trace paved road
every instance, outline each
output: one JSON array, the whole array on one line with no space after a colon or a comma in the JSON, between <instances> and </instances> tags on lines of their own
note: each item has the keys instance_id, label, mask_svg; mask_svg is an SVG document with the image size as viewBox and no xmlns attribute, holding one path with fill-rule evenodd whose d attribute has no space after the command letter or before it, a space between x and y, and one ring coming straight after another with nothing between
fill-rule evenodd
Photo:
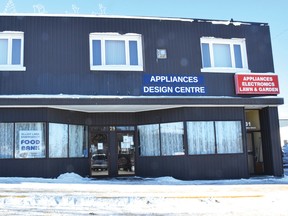
<instances>
[{"instance_id":1,"label":"paved road","mask_svg":"<svg viewBox=\"0 0 288 216\"><path fill-rule=\"evenodd\" d=\"M132 185L123 184L58 184L22 183L20 184L0 184L0 215L64 215L160 215L246 215L270 215L288 215L287 199L288 195L288 184L246 185L140 185L136 184Z\"/></svg>"}]
</instances>

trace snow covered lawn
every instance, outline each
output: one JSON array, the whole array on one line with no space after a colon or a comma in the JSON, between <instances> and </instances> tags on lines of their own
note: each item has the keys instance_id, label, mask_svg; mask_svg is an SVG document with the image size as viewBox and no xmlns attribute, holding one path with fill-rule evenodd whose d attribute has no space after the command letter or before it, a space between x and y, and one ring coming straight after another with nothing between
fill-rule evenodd
<instances>
[{"instance_id":1,"label":"snow covered lawn","mask_svg":"<svg viewBox=\"0 0 288 216\"><path fill-rule=\"evenodd\" d=\"M235 180L207 181L182 181L167 177L153 179L133 177L129 178L119 178L104 180L84 178L74 173L66 173L55 179L29 178L0 178L0 215L95 215L126 215L130 214L139 215L167 215L171 214L176 215L182 214L189 215L279 215L287 215L288 176L281 178L267 177Z\"/></svg>"}]
</instances>

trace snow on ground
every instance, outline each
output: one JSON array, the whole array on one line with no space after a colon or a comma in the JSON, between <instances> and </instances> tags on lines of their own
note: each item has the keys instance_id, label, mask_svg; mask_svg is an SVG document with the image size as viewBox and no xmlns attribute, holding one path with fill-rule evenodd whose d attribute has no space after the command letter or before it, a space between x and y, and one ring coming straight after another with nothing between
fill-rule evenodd
<instances>
[{"instance_id":1,"label":"snow on ground","mask_svg":"<svg viewBox=\"0 0 288 216\"><path fill-rule=\"evenodd\" d=\"M55 216L59 215L64 216L75 215L79 216L90 215L209 215L218 216L222 215L269 216L288 215L287 199L288 193L288 145L283 147L283 164L285 168L283 177L266 176L254 177L248 179L226 180L203 180L183 181L175 179L171 177L151 178L131 177L123 177L107 179L99 179L85 178L73 173L65 173L54 179L36 178L20 178L18 177L0 178L0 215Z\"/></svg>"},{"instance_id":2,"label":"snow on ground","mask_svg":"<svg viewBox=\"0 0 288 216\"><path fill-rule=\"evenodd\" d=\"M66 173L61 175L57 178L53 179L47 178L36 178L14 177L4 177L0 178L0 184L12 184L35 183L39 183L43 184L47 183L56 184L102 184L115 184L126 185L124 184L132 185L136 184L147 185L226 185L233 184L231 185L244 184L288 184L288 167L284 171L284 177L264 176L254 177L247 179L239 179L217 180L194 180L186 181L180 180L170 177L149 178L133 177L122 177L106 179L98 178L84 178L77 174L73 173Z\"/></svg>"},{"instance_id":3,"label":"snow on ground","mask_svg":"<svg viewBox=\"0 0 288 216\"><path fill-rule=\"evenodd\" d=\"M285 169L285 176L281 177L266 176L247 179L231 180L210 180L205 181L201 180L185 181L178 180L171 177L151 178L128 177L105 179L100 179L84 178L74 173L66 173L61 175L55 179L33 178L0 178L0 215L64 215L131 215L238 215L287 215L287 208L286 208L288 192L288 169Z\"/></svg>"}]
</instances>

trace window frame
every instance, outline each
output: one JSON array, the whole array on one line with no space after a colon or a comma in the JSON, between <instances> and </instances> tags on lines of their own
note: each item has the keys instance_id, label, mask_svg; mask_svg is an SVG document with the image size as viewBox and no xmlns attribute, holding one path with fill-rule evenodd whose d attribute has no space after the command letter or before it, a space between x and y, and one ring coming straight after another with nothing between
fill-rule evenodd
<instances>
[{"instance_id":1,"label":"window frame","mask_svg":"<svg viewBox=\"0 0 288 216\"><path fill-rule=\"evenodd\" d=\"M201 72L209 72L234 73L238 72L249 73L251 72L248 67L248 61L246 47L246 42L245 38L235 38L227 39L211 37L201 37L200 40L201 55L202 65ZM229 45L230 49L231 67L216 67L215 65L213 47L214 44L218 44ZM208 44L209 46L209 55L211 66L209 67L204 67L204 63L203 52L202 44ZM234 45L240 45L241 54L242 62L242 68L236 68L235 54L234 49Z\"/></svg>"},{"instance_id":2,"label":"window frame","mask_svg":"<svg viewBox=\"0 0 288 216\"><path fill-rule=\"evenodd\" d=\"M185 155L184 132L185 133L184 123L185 122L181 121L180 122L176 122L160 123L159 127L160 135L160 148L161 156L178 156ZM173 145L172 150L170 147L172 142L176 145ZM175 151L177 150L173 148L176 146L176 147L179 151ZM174 140L171 139L171 137L174 137ZM171 143L167 142L170 139Z\"/></svg>"},{"instance_id":3,"label":"window frame","mask_svg":"<svg viewBox=\"0 0 288 216\"><path fill-rule=\"evenodd\" d=\"M157 157L163 157L170 156L174 157L183 156L185 155L185 126L183 121L177 121L175 122L171 122L151 124L138 125L137 127L139 139L139 146L140 144L139 152L139 156L142 157L152 157L150 156ZM183 130L179 133L182 137L176 141L180 141L180 143L176 143L179 145L175 145L176 149L169 149L169 147L170 143L167 143L167 135L171 134L171 132L178 132L172 130L168 127L166 126L172 125L173 129L177 128L177 124L182 126L183 127L179 130ZM150 126L157 128L157 133L153 134L152 138L155 138L155 134L157 137L157 139L154 146L154 144L150 144L154 142L147 142L147 140L141 140L143 137L140 132L140 128L146 128L151 129ZM153 151L147 150L149 147L152 148ZM149 137L146 134L145 138ZM178 148L179 151L175 151ZM171 131L169 134L169 130ZM140 141L144 141L143 143ZM164 131L167 130L166 132Z\"/></svg>"},{"instance_id":4,"label":"window frame","mask_svg":"<svg viewBox=\"0 0 288 216\"><path fill-rule=\"evenodd\" d=\"M48 122L48 152L47 157L50 158L88 158L88 127L87 125L77 124L57 123L53 122ZM82 145L81 144L82 151L80 155L79 152L72 151L76 149L75 146L71 147L74 143L70 141L73 140L70 133L71 131L71 126L74 127L74 126L78 126L83 127L83 136ZM62 141L65 139L65 142L61 142L62 151L58 151L54 142L55 140L50 138L50 135L55 138L55 134L50 133L53 126L60 127L65 130L61 130L61 138L65 138ZM79 151L79 147L78 145L78 149ZM60 131L60 129L57 130Z\"/></svg>"},{"instance_id":5,"label":"window frame","mask_svg":"<svg viewBox=\"0 0 288 216\"><path fill-rule=\"evenodd\" d=\"M46 154L47 142L46 136L47 126L45 122L14 122L14 159L41 159L46 158ZM19 148L24 145L20 143L21 142L19 141L25 139L29 140L34 139L41 139L39 149L35 149L30 152L24 149L24 150ZM28 138L25 138L25 133L30 132L35 133L36 131L36 134L28 136ZM21 136L22 133L24 133L24 136ZM34 144L32 143L31 142L30 146Z\"/></svg>"},{"instance_id":6,"label":"window frame","mask_svg":"<svg viewBox=\"0 0 288 216\"><path fill-rule=\"evenodd\" d=\"M139 34L133 33L129 33L121 35L122 34L116 33L90 33L89 38L90 63L90 70L95 71L95 70L106 71L143 71L143 63L142 42L142 36ZM125 56L126 64L120 65L106 65L105 62L106 61L105 54L106 53L105 46L105 41L110 41L108 40L123 41L125 42ZM96 40L100 40L101 54L101 64L99 65L93 65L93 41L95 41ZM136 41L137 43L137 47L138 65L130 65L130 58L129 41Z\"/></svg>"},{"instance_id":7,"label":"window frame","mask_svg":"<svg viewBox=\"0 0 288 216\"><path fill-rule=\"evenodd\" d=\"M186 126L188 151L188 155L219 155L238 154L244 154L244 148L242 124L240 120L222 120L224 121L218 120L220 121L186 121ZM202 151L194 151L197 147L197 143L192 143L193 139L189 139L191 133L191 131L189 131L189 125L190 123L192 127L192 124L196 123L201 123L201 122L205 123L209 123L209 122L213 124L213 142L206 143L206 147L207 147L211 146L213 151L207 152L203 152L204 148L199 149ZM223 137L220 135L222 135L224 131L221 131L219 127L222 123L223 126L228 126L224 124L230 124L228 123L233 123L237 126L236 124L238 124L238 128L240 131L240 133L238 133L238 143L233 142L234 146L228 145L231 147L229 148L225 148L226 152L223 151L222 141ZM224 139L229 139L229 137L225 135ZM202 143L202 139L200 142ZM203 147L203 143L202 145L201 147ZM238 145L235 144L240 144Z\"/></svg>"},{"instance_id":8,"label":"window frame","mask_svg":"<svg viewBox=\"0 0 288 216\"><path fill-rule=\"evenodd\" d=\"M73 124L69 124L68 127L68 158L88 158L88 126L84 125ZM76 138L75 137L71 135L74 134L73 127L77 129L77 130L82 127L83 131L82 130L83 139L81 140L82 144L83 145L72 145L75 143L71 142L77 140L72 138ZM79 151L76 150L82 149L80 154Z\"/></svg>"},{"instance_id":9,"label":"window frame","mask_svg":"<svg viewBox=\"0 0 288 216\"><path fill-rule=\"evenodd\" d=\"M24 32L16 31L2 31L4 32L0 32L0 39L6 39L8 40L7 57L7 64L0 64L0 71L25 71L26 69L26 67L24 67ZM12 50L12 43L13 39L18 39L21 41L20 50L20 64L12 64L12 55L13 57Z\"/></svg>"},{"instance_id":10,"label":"window frame","mask_svg":"<svg viewBox=\"0 0 288 216\"><path fill-rule=\"evenodd\" d=\"M49 122L48 125L48 158L69 158L69 126L68 124L60 123ZM54 133L55 127L57 130L59 134L55 135L55 134L51 132L53 131ZM55 140L56 139L56 141L62 140L59 143L62 145L58 145L57 141L56 143ZM61 150L56 150L59 148L61 148ZM51 139L52 137L55 138L55 139ZM62 127L61 129L59 128ZM58 135L60 134L61 136Z\"/></svg>"},{"instance_id":11,"label":"window frame","mask_svg":"<svg viewBox=\"0 0 288 216\"><path fill-rule=\"evenodd\" d=\"M138 125L137 128L139 143L139 156L142 157L149 157L153 156L154 158L155 156L157 157L161 156L161 143L160 124L158 123L154 124L152 124ZM144 133L142 133L146 135L144 136L142 134L141 128L143 128L145 130L149 129L147 130L150 132L152 127L154 133L151 133L152 134L150 138L155 138L155 135L157 139L154 145L153 142L149 142L146 140L150 139L146 137L149 137ZM142 137L144 137L147 139L142 140L140 140L144 138ZM153 150L152 151L148 148L151 148L151 146Z\"/></svg>"}]
</instances>

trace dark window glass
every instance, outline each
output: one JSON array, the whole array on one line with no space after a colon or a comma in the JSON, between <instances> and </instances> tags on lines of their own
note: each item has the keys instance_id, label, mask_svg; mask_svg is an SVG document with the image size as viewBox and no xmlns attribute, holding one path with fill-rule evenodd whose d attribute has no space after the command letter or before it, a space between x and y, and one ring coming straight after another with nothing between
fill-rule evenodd
<instances>
[{"instance_id":1,"label":"dark window glass","mask_svg":"<svg viewBox=\"0 0 288 216\"><path fill-rule=\"evenodd\" d=\"M240 45L234 45L234 49L235 63L236 68L243 68L242 62L241 47Z\"/></svg>"},{"instance_id":2,"label":"dark window glass","mask_svg":"<svg viewBox=\"0 0 288 216\"><path fill-rule=\"evenodd\" d=\"M93 65L101 65L101 41L99 40L93 40Z\"/></svg>"},{"instance_id":3,"label":"dark window glass","mask_svg":"<svg viewBox=\"0 0 288 216\"><path fill-rule=\"evenodd\" d=\"M12 65L19 65L21 62L21 39L13 39L12 42Z\"/></svg>"},{"instance_id":4,"label":"dark window glass","mask_svg":"<svg viewBox=\"0 0 288 216\"><path fill-rule=\"evenodd\" d=\"M138 54L137 45L137 41L129 41L129 45L130 57L130 65L138 65Z\"/></svg>"},{"instance_id":5,"label":"dark window glass","mask_svg":"<svg viewBox=\"0 0 288 216\"><path fill-rule=\"evenodd\" d=\"M202 55L203 67L211 67L210 53L209 44L207 43L202 43Z\"/></svg>"}]
</instances>

